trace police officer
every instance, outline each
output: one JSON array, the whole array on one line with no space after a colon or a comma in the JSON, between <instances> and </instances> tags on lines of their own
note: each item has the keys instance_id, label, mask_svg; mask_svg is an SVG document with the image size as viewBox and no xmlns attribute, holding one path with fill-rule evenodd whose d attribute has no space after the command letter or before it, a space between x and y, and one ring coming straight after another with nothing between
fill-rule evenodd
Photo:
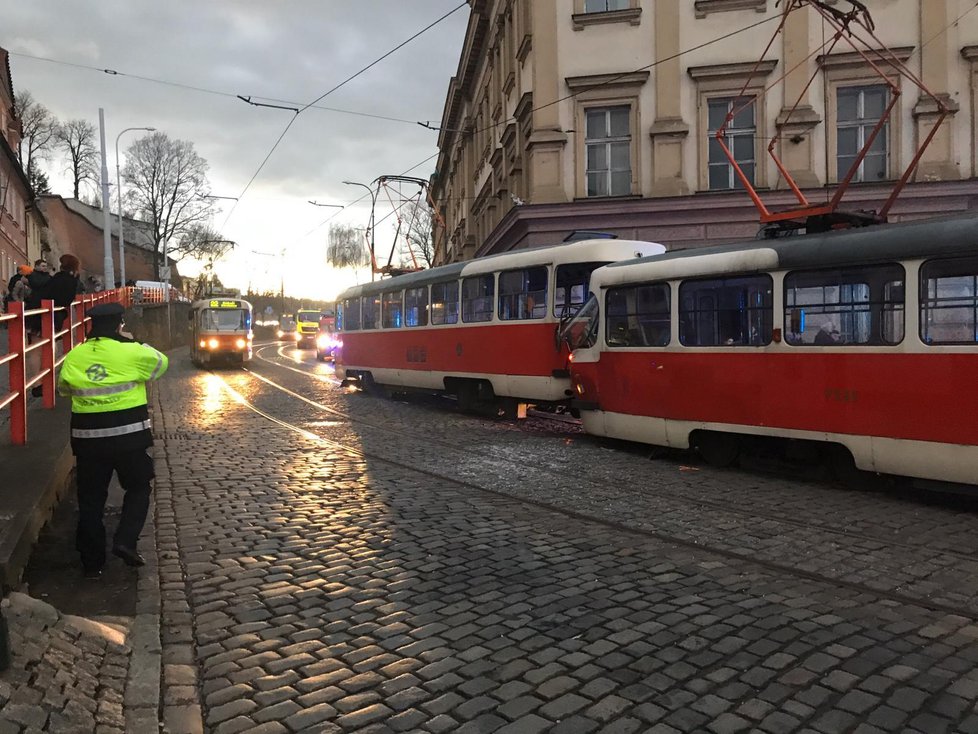
<instances>
[{"instance_id":1,"label":"police officer","mask_svg":"<svg viewBox=\"0 0 978 734\"><path fill-rule=\"evenodd\" d=\"M147 450L152 444L145 383L159 378L168 368L168 357L149 346L138 343L122 331L124 309L118 303L96 305L88 311L91 323L87 341L75 347L66 355L59 377L59 393L72 398L71 443L76 459L79 514L76 542L86 578L98 578L104 565L106 538L103 516L108 487L114 470L125 492L121 517L114 538L112 552L130 566L143 566L145 561L135 548L148 512L154 467Z\"/></svg>"}]
</instances>

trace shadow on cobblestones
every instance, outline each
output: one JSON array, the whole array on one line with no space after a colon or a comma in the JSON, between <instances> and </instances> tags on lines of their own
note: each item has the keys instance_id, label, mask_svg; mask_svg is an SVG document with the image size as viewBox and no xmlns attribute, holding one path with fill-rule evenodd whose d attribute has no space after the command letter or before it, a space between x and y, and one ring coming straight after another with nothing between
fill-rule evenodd
<instances>
[{"instance_id":1,"label":"shadow on cobblestones","mask_svg":"<svg viewBox=\"0 0 978 734\"><path fill-rule=\"evenodd\" d=\"M65 614L74 614L92 617L133 617L136 613L136 598L138 573L110 555L101 580L82 580L80 563L74 544L77 504L73 488L57 507L51 520L42 531L23 578L31 594L51 604ZM110 538L121 511L122 491L113 480L105 515L105 522Z\"/></svg>"},{"instance_id":2,"label":"shadow on cobblestones","mask_svg":"<svg viewBox=\"0 0 978 734\"><path fill-rule=\"evenodd\" d=\"M164 579L164 604L186 605L192 625L171 622L164 606L164 644L193 646L199 669L205 721L218 734L266 724L269 731L351 731L375 725L381 730L446 732L647 731L662 725L661 731L849 731L864 722L872 730L978 731L978 626L973 617L945 614L847 587L693 549L527 503L369 456L419 457L418 440L343 426L344 443L359 442L367 459L271 422L238 403L210 376L176 364L161 391L163 452L158 483L160 538L174 538L160 555L179 558L181 582ZM269 415L305 427L323 417L291 400L284 400L244 375L226 375L230 383ZM503 492L548 491L547 478L501 468L484 476ZM682 515L642 514L642 523L672 522L692 530L711 513L691 511L687 504ZM570 510L602 514L585 490L561 499ZM746 526L727 519L713 542L746 531ZM467 471L491 466L488 458L470 461Z\"/></svg>"}]
</instances>

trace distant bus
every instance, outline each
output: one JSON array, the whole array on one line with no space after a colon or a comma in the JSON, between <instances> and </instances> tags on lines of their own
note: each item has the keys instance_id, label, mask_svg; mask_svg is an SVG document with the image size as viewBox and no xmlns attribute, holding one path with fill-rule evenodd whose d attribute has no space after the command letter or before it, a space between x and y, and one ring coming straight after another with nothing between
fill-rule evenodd
<instances>
[{"instance_id":1,"label":"distant bus","mask_svg":"<svg viewBox=\"0 0 978 734\"><path fill-rule=\"evenodd\" d=\"M298 338L296 327L296 321L294 317L290 315L284 315L280 317L276 334L279 340L294 341Z\"/></svg>"}]
</instances>

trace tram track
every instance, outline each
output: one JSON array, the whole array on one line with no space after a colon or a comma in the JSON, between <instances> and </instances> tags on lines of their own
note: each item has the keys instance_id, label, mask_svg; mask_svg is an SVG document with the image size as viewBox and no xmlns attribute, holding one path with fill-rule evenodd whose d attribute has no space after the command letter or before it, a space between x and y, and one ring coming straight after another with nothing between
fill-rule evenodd
<instances>
[{"instance_id":1,"label":"tram track","mask_svg":"<svg viewBox=\"0 0 978 734\"><path fill-rule=\"evenodd\" d=\"M665 532L637 527L606 518L597 517L549 502L515 495L430 469L421 467L343 442L332 439L276 416L258 407L232 386L222 375L211 373L239 406L252 412L281 429L289 430L308 439L355 457L379 462L491 496L557 513L572 519L594 523L623 532L749 565L772 572L869 595L874 598L971 619L978 619L978 609L946 603L921 596L906 594L799 568L795 566L765 559ZM299 395L286 388L281 391L295 398ZM262 384L276 386L273 381L263 378ZM258 378L257 373L248 370L248 375ZM315 401L303 400L315 405ZM916 551L914 546L905 546Z\"/></svg>"},{"instance_id":2,"label":"tram track","mask_svg":"<svg viewBox=\"0 0 978 734\"><path fill-rule=\"evenodd\" d=\"M883 535L840 529L829 524L808 519L796 519L773 513L758 511L755 507L747 509L732 505L728 502L700 497L692 498L682 493L659 489L655 495L695 508L710 509L739 516L754 521L761 519L801 529L816 528L824 533L850 541L855 540L884 544L890 547L911 551L927 550L934 551L933 547L926 544L894 540ZM403 430L372 422L346 412L340 411L308 398L252 370L245 370L264 383L330 415L376 430L402 436ZM414 432L412 436L423 437L427 443L439 445L450 451L463 453L494 461L501 461L499 457L442 440L435 436ZM339 385L337 381L258 356L262 361L281 369L285 369L324 382ZM978 563L978 555L943 548L938 551L944 556L972 563ZM538 464L537 470L560 478L560 472L553 468ZM534 418L566 424L567 420L559 420L543 414ZM587 481L594 486L601 486L602 480L598 477L587 477ZM634 491L645 491L634 485L630 485ZM538 436L544 433L534 431ZM562 436L567 434L553 434Z\"/></svg>"},{"instance_id":3,"label":"tram track","mask_svg":"<svg viewBox=\"0 0 978 734\"><path fill-rule=\"evenodd\" d=\"M747 564L773 572L846 589L899 603L978 620L978 609L902 592L804 569L792 564L769 560L747 552L740 552L673 533L638 527L622 522L577 511L555 503L505 492L435 470L400 460L341 441L329 438L263 410L243 396L220 375L212 372L238 404L283 429L292 431L323 445L359 458L382 462L391 466L496 497L548 510L576 520L595 522L607 527L676 546ZM302 396L251 370L248 375L268 386L303 402L324 409L337 417L346 415ZM914 552L928 547L924 545L885 541L875 537L842 532L826 527L820 527L824 532L842 535L849 539L860 537L875 543L885 543L894 547ZM782 517L768 516L772 520L810 529L811 523L793 522ZM679 498L691 505L719 506L719 503L693 502L686 498ZM972 556L955 554L958 558L971 562L977 560ZM437 441L455 451L461 451L460 447ZM402 430L384 428L389 432L404 435ZM741 510L740 515L758 516ZM731 508L725 505L721 509L729 512ZM359 420L360 425L374 425ZM593 478L583 478L593 484Z\"/></svg>"}]
</instances>

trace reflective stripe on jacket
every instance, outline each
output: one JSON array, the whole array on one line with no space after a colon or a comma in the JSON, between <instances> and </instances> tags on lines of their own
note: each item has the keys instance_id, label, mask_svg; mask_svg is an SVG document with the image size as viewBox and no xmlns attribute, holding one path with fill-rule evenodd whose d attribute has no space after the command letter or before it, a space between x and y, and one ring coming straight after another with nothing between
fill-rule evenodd
<instances>
[{"instance_id":1,"label":"reflective stripe on jacket","mask_svg":"<svg viewBox=\"0 0 978 734\"><path fill-rule=\"evenodd\" d=\"M72 397L72 413L104 413L127 410L147 404L145 383L159 378L168 368L168 357L150 346L134 342L126 342L104 337L95 337L73 348L66 356L60 372L58 388L60 394Z\"/></svg>"}]
</instances>

